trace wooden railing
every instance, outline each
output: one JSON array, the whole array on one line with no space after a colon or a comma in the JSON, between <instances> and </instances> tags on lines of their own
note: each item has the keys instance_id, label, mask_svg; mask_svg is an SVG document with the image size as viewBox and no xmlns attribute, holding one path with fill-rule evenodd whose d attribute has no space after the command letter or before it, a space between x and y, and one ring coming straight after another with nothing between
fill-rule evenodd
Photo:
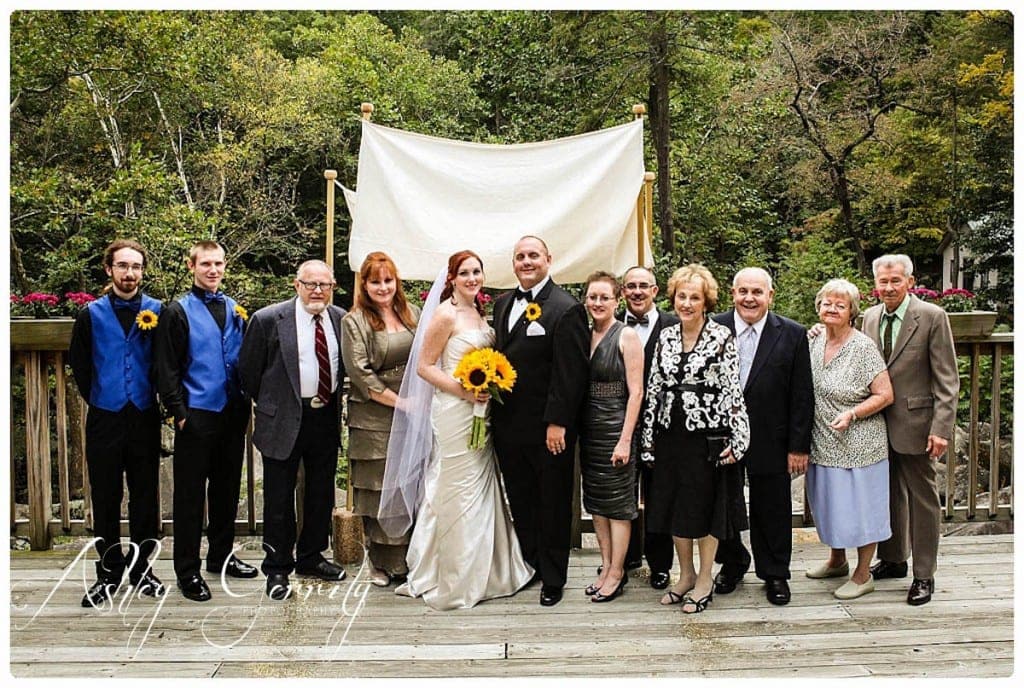
<instances>
[{"instance_id":1,"label":"wooden railing","mask_svg":"<svg viewBox=\"0 0 1024 688\"><path fill-rule=\"evenodd\" d=\"M69 465L70 433L78 433L80 441L84 434L84 423L69 424L67 387L66 352L70 338L71 320L11 321L12 372L11 469L10 515L12 535L28 535L32 549L49 549L54 535L90 535L92 514L85 461L81 462L82 475L74 481L83 485L84 518L71 519L71 469ZM1013 517L1012 504L998 505L1000 448L1000 399L1010 393L1000 386L1000 375L1005 359L1013 356L1013 333L1001 333L979 338L961 338L956 341L958 356L970 358L970 372L961 378L961 398L970 401L968 458L969 478L966 499L958 503L954 499L956 458L951 448L945 483L945 518L950 521L967 521L977 519L1007 520ZM254 535L261 532L262 522L255 514L257 488L253 472L254 452L250 438L246 441L245 473L242 492L247 506L246 519L236 522L236 533ZM981 413L981 372L985 359L991 359L990 434L986 437L980 437L978 419ZM25 461L27 477L28 518L17 518L15 500L15 461ZM990 505L978 506L979 448L983 442L991 442L988 464ZM14 416L17 371L22 371L25 436L24 448L15 446ZM579 545L582 531L593 531L590 519L580 517L579 495L574 500L574 542ZM804 497L804 508L793 512L793 527L810 526L811 520ZM161 519L161 534L174 534L171 519ZM57 474L57 501L53 499L53 472ZM56 516L52 513L54 502L59 506ZM122 523L123 534L127 534L127 521Z\"/></svg>"}]
</instances>

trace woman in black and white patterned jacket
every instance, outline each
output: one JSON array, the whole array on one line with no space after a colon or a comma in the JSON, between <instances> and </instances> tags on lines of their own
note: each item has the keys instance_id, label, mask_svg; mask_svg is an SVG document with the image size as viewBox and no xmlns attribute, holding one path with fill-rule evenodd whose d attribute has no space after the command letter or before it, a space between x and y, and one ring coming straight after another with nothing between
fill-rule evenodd
<instances>
[{"instance_id":1,"label":"woman in black and white patterned jacket","mask_svg":"<svg viewBox=\"0 0 1024 688\"><path fill-rule=\"evenodd\" d=\"M685 613L703 612L713 597L712 567L719 539L730 537L747 526L742 489L742 473L738 465L749 445L749 425L739 375L739 359L733 335L729 329L707 317L717 302L718 284L705 266L693 264L677 269L668 282L668 294L681 323L661 330L648 379L645 411L641 435L641 460L655 462L647 508L648 530L672 534L680 564L681 578L664 594L661 604L682 604ZM698 542L699 572L693 566L693 540Z\"/></svg>"}]
</instances>

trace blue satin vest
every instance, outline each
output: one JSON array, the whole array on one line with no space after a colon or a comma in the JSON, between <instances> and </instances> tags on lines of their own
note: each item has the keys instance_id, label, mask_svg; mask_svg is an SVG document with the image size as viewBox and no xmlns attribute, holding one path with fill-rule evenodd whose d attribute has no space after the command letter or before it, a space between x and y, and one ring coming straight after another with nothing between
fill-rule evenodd
<instances>
[{"instance_id":1,"label":"blue satin vest","mask_svg":"<svg viewBox=\"0 0 1024 688\"><path fill-rule=\"evenodd\" d=\"M223 410L229 399L241 397L237 365L242 339L243 321L235 311L235 302L225 295L226 316L224 330L221 330L202 299L190 292L179 299L189 323L189 351L188 362L182 381L187 393L187 407L216 412Z\"/></svg>"},{"instance_id":2,"label":"blue satin vest","mask_svg":"<svg viewBox=\"0 0 1024 688\"><path fill-rule=\"evenodd\" d=\"M148 410L155 402L155 391L151 382L153 331L143 331L134 323L126 336L118 319L110 297L103 297L88 305L92 331L92 351L93 375L89 401L89 405L111 412L118 412L130 403L140 410ZM161 302L142 293L140 309L160 314Z\"/></svg>"}]
</instances>

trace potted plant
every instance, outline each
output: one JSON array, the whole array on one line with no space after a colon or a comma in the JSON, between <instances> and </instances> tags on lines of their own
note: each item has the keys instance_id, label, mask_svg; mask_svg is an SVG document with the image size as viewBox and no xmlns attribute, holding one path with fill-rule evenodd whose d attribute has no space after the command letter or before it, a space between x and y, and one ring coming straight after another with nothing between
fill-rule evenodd
<instances>
[{"instance_id":1,"label":"potted plant","mask_svg":"<svg viewBox=\"0 0 1024 688\"><path fill-rule=\"evenodd\" d=\"M988 337L992 332L996 323L997 313L990 311L984 311L976 310L975 294L965 289L953 288L944 291L938 295L937 304L943 308L948 314L954 337Z\"/></svg>"},{"instance_id":2,"label":"potted plant","mask_svg":"<svg viewBox=\"0 0 1024 688\"><path fill-rule=\"evenodd\" d=\"M64 350L69 346L74 314L96 298L91 295L83 292L67 292L63 300L55 294L33 292L22 296L12 294L10 298L11 312L11 348L17 350Z\"/></svg>"}]
</instances>

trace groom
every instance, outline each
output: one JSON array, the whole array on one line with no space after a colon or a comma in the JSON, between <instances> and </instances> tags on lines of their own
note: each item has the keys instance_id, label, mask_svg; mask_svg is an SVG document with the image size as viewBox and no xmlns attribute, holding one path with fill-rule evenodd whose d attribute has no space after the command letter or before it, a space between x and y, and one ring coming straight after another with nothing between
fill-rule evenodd
<instances>
[{"instance_id":1,"label":"groom","mask_svg":"<svg viewBox=\"0 0 1024 688\"><path fill-rule=\"evenodd\" d=\"M588 378L589 329L584 307L548 277L552 258L545 243L536 236L523 236L515 246L512 265L521 287L496 299L494 310L497 348L506 355L518 374L514 390L499 404L492 405L492 432L516 532L525 559L537 572L542 582L540 605L553 606L561 600L566 579L570 547L574 457L578 414Z\"/></svg>"}]
</instances>

